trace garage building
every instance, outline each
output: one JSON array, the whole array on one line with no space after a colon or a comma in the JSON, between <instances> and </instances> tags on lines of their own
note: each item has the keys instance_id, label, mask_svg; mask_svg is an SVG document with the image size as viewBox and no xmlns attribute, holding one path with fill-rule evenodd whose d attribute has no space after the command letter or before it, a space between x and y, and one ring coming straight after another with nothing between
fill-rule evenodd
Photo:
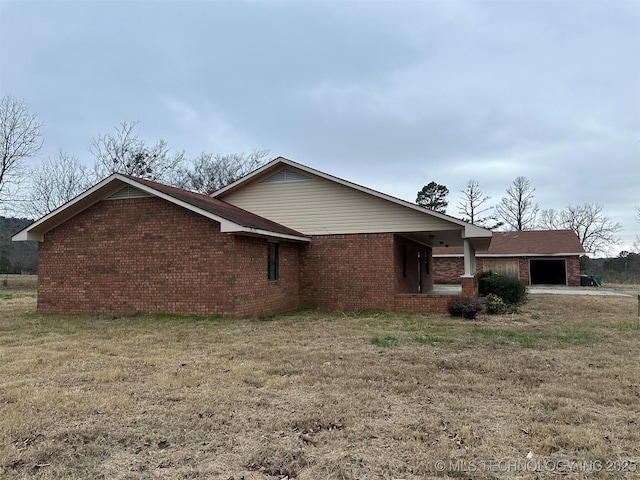
<instances>
[{"instance_id":1,"label":"garage building","mask_svg":"<svg viewBox=\"0 0 640 480\"><path fill-rule=\"evenodd\" d=\"M585 252L576 234L570 230L535 231L495 232L488 251L476 253L476 267L479 272L491 270L503 275L518 279L528 285L557 285L580 286L580 258ZM454 284L459 282L459 276L463 269L463 252L461 248L443 245L433 249L434 283Z\"/></svg>"}]
</instances>

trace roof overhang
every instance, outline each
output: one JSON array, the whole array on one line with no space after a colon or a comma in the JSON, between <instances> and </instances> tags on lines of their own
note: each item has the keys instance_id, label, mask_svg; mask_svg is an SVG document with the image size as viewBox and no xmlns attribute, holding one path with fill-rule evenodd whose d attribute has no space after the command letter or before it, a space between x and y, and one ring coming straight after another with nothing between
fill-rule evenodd
<instances>
[{"instance_id":1,"label":"roof overhang","mask_svg":"<svg viewBox=\"0 0 640 480\"><path fill-rule=\"evenodd\" d=\"M306 173L337 183L402 206L445 221L451 224L451 230L435 232L394 232L398 234L429 246L439 246L441 242L453 245L461 245L464 239L468 239L475 250L480 251L486 251L489 247L493 233L487 229L479 227L442 213L427 209L415 204L377 191L345 180L282 157L279 157L255 170L244 177L214 192L211 196L215 198L221 198L249 183L260 179L283 167L288 166ZM436 233L440 238L434 239Z\"/></svg>"},{"instance_id":2,"label":"roof overhang","mask_svg":"<svg viewBox=\"0 0 640 480\"><path fill-rule=\"evenodd\" d=\"M210 219L219 223L221 232L225 233L258 236L303 242L310 242L309 237L291 235L243 226L183 201L124 175L114 173L80 195L30 225L13 236L11 241L44 241L44 235L49 231L100 201L108 197L125 186L129 185Z\"/></svg>"},{"instance_id":3,"label":"roof overhang","mask_svg":"<svg viewBox=\"0 0 640 480\"><path fill-rule=\"evenodd\" d=\"M585 255L584 251L579 253L522 253L500 254L492 254L480 253L476 255L479 258L512 258L535 257L556 257L583 256ZM453 253L451 254L434 254L433 257L436 258L462 258L464 253Z\"/></svg>"},{"instance_id":4,"label":"roof overhang","mask_svg":"<svg viewBox=\"0 0 640 480\"><path fill-rule=\"evenodd\" d=\"M431 247L438 247L459 246L463 245L465 239L463 236L464 232L461 230L447 230L445 231L404 232L394 232L398 235L423 245ZM467 238L475 251L486 251L489 247L491 237L479 237L475 238Z\"/></svg>"}]
</instances>

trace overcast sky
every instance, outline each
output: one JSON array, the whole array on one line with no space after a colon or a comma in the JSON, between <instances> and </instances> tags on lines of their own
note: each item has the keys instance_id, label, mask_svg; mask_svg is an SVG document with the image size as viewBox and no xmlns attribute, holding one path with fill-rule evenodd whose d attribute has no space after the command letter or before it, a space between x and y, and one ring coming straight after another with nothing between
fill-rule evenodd
<instances>
[{"instance_id":1,"label":"overcast sky","mask_svg":"<svg viewBox=\"0 0 640 480\"><path fill-rule=\"evenodd\" d=\"M137 130L149 144L162 139L191 158L202 152L227 153L264 149L331 174L412 202L423 185L433 180L450 188L448 213L457 217L461 191L472 178L496 204L517 175L529 178L541 209L561 209L570 204L599 202L612 219L623 224L623 242L612 254L629 247L640 229L632 210L640 201L640 2L636 0L440 1L122 1L0 0L0 94L23 98L44 124L45 142L41 157L53 156L61 149L90 165L93 161L88 149L91 139L124 121L140 120Z\"/></svg>"}]
</instances>

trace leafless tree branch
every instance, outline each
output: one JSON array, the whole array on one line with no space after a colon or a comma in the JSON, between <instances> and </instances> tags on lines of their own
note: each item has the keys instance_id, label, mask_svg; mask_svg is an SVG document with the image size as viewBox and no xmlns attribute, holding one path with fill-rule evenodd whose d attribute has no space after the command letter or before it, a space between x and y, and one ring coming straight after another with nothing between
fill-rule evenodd
<instances>
[{"instance_id":1,"label":"leafless tree branch","mask_svg":"<svg viewBox=\"0 0 640 480\"><path fill-rule=\"evenodd\" d=\"M25 102L12 96L5 96L0 101L0 203L13 193L7 191L13 187L17 187L22 178L23 160L37 155L41 148L43 143L41 130L42 126L34 114L30 113L29 109Z\"/></svg>"},{"instance_id":2,"label":"leafless tree branch","mask_svg":"<svg viewBox=\"0 0 640 480\"><path fill-rule=\"evenodd\" d=\"M237 180L266 163L269 159L269 150L255 150L250 153L237 153L224 155L218 154L203 153L191 162L190 168L180 171L177 180L173 183L183 188L209 195L223 187Z\"/></svg>"},{"instance_id":3,"label":"leafless tree branch","mask_svg":"<svg viewBox=\"0 0 640 480\"><path fill-rule=\"evenodd\" d=\"M77 158L60 151L55 158L48 158L40 165L30 170L30 183L31 187L25 209L29 215L36 218L44 216L75 197L88 188L93 183L93 179L86 167L80 164Z\"/></svg>"},{"instance_id":4,"label":"leafless tree branch","mask_svg":"<svg viewBox=\"0 0 640 480\"><path fill-rule=\"evenodd\" d=\"M495 229L500 227L503 223L498 221L496 215L481 215L487 212L494 210L494 207L486 204L492 198L489 196L485 196L481 190L477 181L473 180L469 180L465 190L461 190L463 197L457 206L461 215L463 215L463 220L482 227L490 229Z\"/></svg>"},{"instance_id":5,"label":"leafless tree branch","mask_svg":"<svg viewBox=\"0 0 640 480\"><path fill-rule=\"evenodd\" d=\"M94 156L95 160L94 170L97 177L102 178L117 172L156 181L164 181L178 169L184 160L184 152L170 154L170 148L164 140L160 140L151 146L147 146L145 142L139 138L134 129L140 122L124 122L115 127L115 134L100 135L91 140L90 151Z\"/></svg>"},{"instance_id":6,"label":"leafless tree branch","mask_svg":"<svg viewBox=\"0 0 640 480\"><path fill-rule=\"evenodd\" d=\"M533 202L534 196L535 188L531 187L529 180L522 176L518 176L507 190L507 196L502 198L500 202L496 207L496 211L498 215L511 229L519 231L526 230L530 230L534 227L537 214L539 209L538 204Z\"/></svg>"}]
</instances>

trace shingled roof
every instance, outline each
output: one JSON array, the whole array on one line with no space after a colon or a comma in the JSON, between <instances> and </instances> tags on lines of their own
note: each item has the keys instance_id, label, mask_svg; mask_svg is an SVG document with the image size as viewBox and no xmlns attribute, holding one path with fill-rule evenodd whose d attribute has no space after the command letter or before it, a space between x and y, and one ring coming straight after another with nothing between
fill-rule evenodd
<instances>
[{"instance_id":1,"label":"shingled roof","mask_svg":"<svg viewBox=\"0 0 640 480\"><path fill-rule=\"evenodd\" d=\"M308 237L295 230L255 214L216 198L128 175L114 173L85 192L52 212L33 223L12 237L12 241L43 241L45 233L99 201L108 198L128 186L137 188L149 195L153 195L200 214L220 223L222 232L272 237L305 242L309 241Z\"/></svg>"},{"instance_id":2,"label":"shingled roof","mask_svg":"<svg viewBox=\"0 0 640 480\"><path fill-rule=\"evenodd\" d=\"M477 254L478 257L517 256L548 256L571 255L581 255L585 252L576 234L570 230L545 230L543 231L529 231L495 232L488 250ZM437 247L433 249L433 256L463 256L463 247Z\"/></svg>"},{"instance_id":3,"label":"shingled roof","mask_svg":"<svg viewBox=\"0 0 640 480\"><path fill-rule=\"evenodd\" d=\"M287 235L304 237L304 234L223 201L209 196L148 180L127 175L123 175L140 184L146 185L155 190L208 212L242 226Z\"/></svg>"}]
</instances>

